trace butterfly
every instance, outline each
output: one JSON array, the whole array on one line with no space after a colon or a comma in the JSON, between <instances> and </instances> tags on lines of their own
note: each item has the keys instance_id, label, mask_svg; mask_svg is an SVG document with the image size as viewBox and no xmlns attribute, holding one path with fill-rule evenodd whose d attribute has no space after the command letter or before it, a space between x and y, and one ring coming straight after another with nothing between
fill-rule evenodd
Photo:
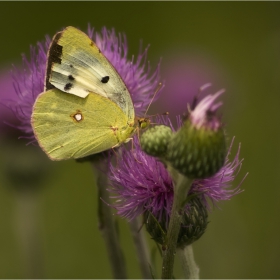
<instances>
[{"instance_id":1,"label":"butterfly","mask_svg":"<svg viewBox=\"0 0 280 280\"><path fill-rule=\"evenodd\" d=\"M45 79L45 91L38 96L34 104L31 119L31 123L36 140L51 160L76 159L117 147L123 143L128 142L139 127L146 127L149 122L148 118L135 118L135 111L130 94L124 82L116 70L92 40L84 33L74 27L69 26L54 36L49 48Z\"/></svg>"}]
</instances>

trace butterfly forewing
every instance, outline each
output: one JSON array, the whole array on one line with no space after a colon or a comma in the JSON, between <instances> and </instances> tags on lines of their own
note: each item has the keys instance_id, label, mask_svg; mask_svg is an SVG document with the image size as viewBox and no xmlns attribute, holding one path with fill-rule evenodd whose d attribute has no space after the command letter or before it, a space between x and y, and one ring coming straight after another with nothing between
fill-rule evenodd
<instances>
[{"instance_id":1,"label":"butterfly forewing","mask_svg":"<svg viewBox=\"0 0 280 280\"><path fill-rule=\"evenodd\" d=\"M70 26L55 35L49 49L49 58L46 73L46 90L50 89L54 87L71 94L85 98L91 91L111 100L116 103L127 117L129 122L134 122L134 110L131 98L127 88L123 81L115 69L95 44L86 34L75 28Z\"/></svg>"}]
</instances>

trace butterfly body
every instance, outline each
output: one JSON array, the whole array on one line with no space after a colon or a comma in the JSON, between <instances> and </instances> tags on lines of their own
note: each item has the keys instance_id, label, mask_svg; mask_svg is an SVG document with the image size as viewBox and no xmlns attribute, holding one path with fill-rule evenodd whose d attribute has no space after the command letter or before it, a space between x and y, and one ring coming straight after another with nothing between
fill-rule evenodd
<instances>
[{"instance_id":1,"label":"butterfly body","mask_svg":"<svg viewBox=\"0 0 280 280\"><path fill-rule=\"evenodd\" d=\"M134 107L128 89L119 74L91 39L81 31L73 27L68 27L55 35L49 49L46 73L45 91L38 96L33 108L31 122L36 139L41 147L52 160L60 160L83 157L110 149L130 140L139 125L134 111Z\"/></svg>"}]
</instances>

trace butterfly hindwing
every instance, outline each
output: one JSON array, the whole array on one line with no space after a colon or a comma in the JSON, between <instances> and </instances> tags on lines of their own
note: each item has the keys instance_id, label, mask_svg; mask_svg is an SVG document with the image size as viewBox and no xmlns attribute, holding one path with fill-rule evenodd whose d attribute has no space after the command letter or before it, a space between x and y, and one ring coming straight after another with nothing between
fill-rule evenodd
<instances>
[{"instance_id":1,"label":"butterfly hindwing","mask_svg":"<svg viewBox=\"0 0 280 280\"><path fill-rule=\"evenodd\" d=\"M122 79L115 69L92 40L83 32L73 27L69 26L61 32L57 33L54 37L49 50L46 74L45 89L48 90L55 87L65 92L84 98L91 92L98 94L111 100L117 104L130 121L134 121L134 110L131 98L127 88Z\"/></svg>"},{"instance_id":2,"label":"butterfly hindwing","mask_svg":"<svg viewBox=\"0 0 280 280\"><path fill-rule=\"evenodd\" d=\"M59 160L73 158L79 158L104 151L125 142L126 138L134 132L134 128L129 126L127 117L115 103L100 95L90 92L86 98L81 98L74 95L69 95L57 89L51 89L39 95L34 106L31 121L34 132L39 144L52 160ZM123 138L118 137L116 130L125 132ZM104 114L105 110L108 113Z\"/></svg>"}]
</instances>

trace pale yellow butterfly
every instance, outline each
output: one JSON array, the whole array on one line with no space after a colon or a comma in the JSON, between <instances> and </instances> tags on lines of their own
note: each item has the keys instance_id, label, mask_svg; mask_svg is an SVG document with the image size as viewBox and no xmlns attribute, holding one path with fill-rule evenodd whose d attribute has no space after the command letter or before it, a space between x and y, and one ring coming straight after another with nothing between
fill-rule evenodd
<instances>
[{"instance_id":1,"label":"pale yellow butterfly","mask_svg":"<svg viewBox=\"0 0 280 280\"><path fill-rule=\"evenodd\" d=\"M70 26L55 35L49 48L46 74L45 91L38 96L34 105L31 121L35 136L40 146L52 160L63 160L73 158L80 158L107 150L129 141L139 126L144 127L149 123L148 119L135 117L134 106L129 91L119 74L92 40L84 32Z\"/></svg>"}]
</instances>

